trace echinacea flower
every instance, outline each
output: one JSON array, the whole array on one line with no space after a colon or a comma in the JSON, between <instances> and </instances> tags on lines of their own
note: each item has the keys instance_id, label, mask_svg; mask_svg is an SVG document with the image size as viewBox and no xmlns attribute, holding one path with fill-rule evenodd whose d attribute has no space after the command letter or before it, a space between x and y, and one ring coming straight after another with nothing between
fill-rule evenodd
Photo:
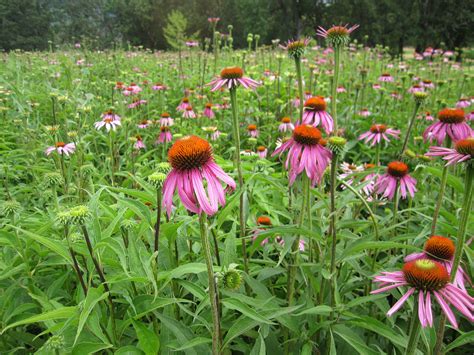
<instances>
[{"instance_id":1,"label":"echinacea flower","mask_svg":"<svg viewBox=\"0 0 474 355\"><path fill-rule=\"evenodd\" d=\"M159 91L166 90L167 87L164 85L160 83L157 83L152 86L152 90Z\"/></svg>"},{"instance_id":2,"label":"echinacea flower","mask_svg":"<svg viewBox=\"0 0 474 355\"><path fill-rule=\"evenodd\" d=\"M136 84L132 82L123 92L124 95L126 96L135 95L141 92L142 90L143 89Z\"/></svg>"},{"instance_id":3,"label":"echinacea flower","mask_svg":"<svg viewBox=\"0 0 474 355\"><path fill-rule=\"evenodd\" d=\"M451 140L456 141L470 137L472 135L472 131L469 125L465 121L465 115L463 109L453 109L447 108L442 110L438 114L438 119L439 121L427 127L423 134L423 139L431 141L436 140L439 146L441 145L446 137L447 134Z\"/></svg>"},{"instance_id":4,"label":"echinacea flower","mask_svg":"<svg viewBox=\"0 0 474 355\"><path fill-rule=\"evenodd\" d=\"M407 262L422 259L430 259L438 262L442 264L451 275L453 259L455 251L455 245L451 239L441 236L431 236L426 242L424 246L424 251L419 253L413 253L405 257L404 261ZM470 282L469 278L462 268L463 267L459 266L453 281L454 285L463 290L466 290L465 285L465 281Z\"/></svg>"},{"instance_id":5,"label":"echinacea flower","mask_svg":"<svg viewBox=\"0 0 474 355\"><path fill-rule=\"evenodd\" d=\"M207 117L211 119L215 118L215 115L212 109L212 103L206 103L205 108L203 113L205 117Z\"/></svg>"},{"instance_id":6,"label":"echinacea flower","mask_svg":"<svg viewBox=\"0 0 474 355\"><path fill-rule=\"evenodd\" d=\"M223 87L227 87L229 90L235 88L240 85L247 89L254 89L260 85L257 81L244 76L244 72L242 68L238 67L226 67L220 72L220 77L210 82L208 85L212 86L211 92L213 92Z\"/></svg>"},{"instance_id":7,"label":"echinacea flower","mask_svg":"<svg viewBox=\"0 0 474 355\"><path fill-rule=\"evenodd\" d=\"M97 130L99 130L103 127L105 127L108 133L112 128L114 132L117 126L121 126L121 122L120 119L115 119L111 117L116 116L117 115L108 115L100 121L95 122L94 125Z\"/></svg>"},{"instance_id":8,"label":"echinacea flower","mask_svg":"<svg viewBox=\"0 0 474 355\"><path fill-rule=\"evenodd\" d=\"M172 135L168 126L163 126L161 127L160 128L160 133L158 138L155 143L156 144L160 144L167 143L172 141Z\"/></svg>"},{"instance_id":9,"label":"echinacea flower","mask_svg":"<svg viewBox=\"0 0 474 355\"><path fill-rule=\"evenodd\" d=\"M420 82L420 86L422 86L424 88L433 89L435 87L433 82L430 80L425 79Z\"/></svg>"},{"instance_id":10,"label":"echinacea flower","mask_svg":"<svg viewBox=\"0 0 474 355\"><path fill-rule=\"evenodd\" d=\"M259 226L268 227L272 226L272 223L270 217L266 216L259 216L257 219L257 225ZM252 240L255 241L258 237L260 232L264 231L265 229L260 227L255 229L252 236ZM268 238L264 238L260 243L260 246L263 246L269 242Z\"/></svg>"},{"instance_id":11,"label":"echinacea flower","mask_svg":"<svg viewBox=\"0 0 474 355\"><path fill-rule=\"evenodd\" d=\"M388 73L383 73L378 79L379 81L384 82L393 82L394 80L394 78Z\"/></svg>"},{"instance_id":12,"label":"echinacea flower","mask_svg":"<svg viewBox=\"0 0 474 355\"><path fill-rule=\"evenodd\" d=\"M299 108L300 103L300 99L298 95L296 98L292 100L292 103L293 107L298 108Z\"/></svg>"},{"instance_id":13,"label":"echinacea flower","mask_svg":"<svg viewBox=\"0 0 474 355\"><path fill-rule=\"evenodd\" d=\"M168 152L168 159L172 167L171 171L168 175L163 186L163 205L170 217L173 204L173 194L177 190L180 199L187 210L199 214L203 212L210 216L216 213L219 205L225 206L225 191L221 184L222 180L231 190L235 190L236 186L236 182L221 169L214 161L211 146L206 140L196 136L187 136L175 142ZM204 186L205 180L207 187L207 195Z\"/></svg>"},{"instance_id":14,"label":"echinacea flower","mask_svg":"<svg viewBox=\"0 0 474 355\"><path fill-rule=\"evenodd\" d=\"M408 92L412 94L416 92L420 92L424 91L423 87L422 87L419 85L414 85L408 89Z\"/></svg>"},{"instance_id":15,"label":"echinacea flower","mask_svg":"<svg viewBox=\"0 0 474 355\"><path fill-rule=\"evenodd\" d=\"M392 129L383 124L375 124L370 127L370 130L360 135L358 139L363 140L364 138L364 143L368 143L372 142L371 145L372 146L379 143L383 140L390 142L389 135L397 139L399 138L400 131L398 130Z\"/></svg>"},{"instance_id":16,"label":"echinacea flower","mask_svg":"<svg viewBox=\"0 0 474 355\"><path fill-rule=\"evenodd\" d=\"M317 28L316 33L319 36L325 38L327 42L331 47L335 47L348 44L350 39L350 34L360 26L358 25L353 25L349 29L347 24L343 26L333 26L327 30L320 26Z\"/></svg>"},{"instance_id":17,"label":"echinacea flower","mask_svg":"<svg viewBox=\"0 0 474 355\"><path fill-rule=\"evenodd\" d=\"M425 111L425 119L428 121L433 121L434 119L434 118L431 114L431 113L427 111L426 113Z\"/></svg>"},{"instance_id":18,"label":"echinacea flower","mask_svg":"<svg viewBox=\"0 0 474 355\"><path fill-rule=\"evenodd\" d=\"M148 128L151 123L151 121L149 120L142 120L137 126L138 128L143 129Z\"/></svg>"},{"instance_id":19,"label":"echinacea flower","mask_svg":"<svg viewBox=\"0 0 474 355\"><path fill-rule=\"evenodd\" d=\"M249 124L247 127L248 135L253 138L257 138L259 136L259 132L256 125L254 124Z\"/></svg>"},{"instance_id":20,"label":"echinacea flower","mask_svg":"<svg viewBox=\"0 0 474 355\"><path fill-rule=\"evenodd\" d=\"M363 108L362 110L358 112L358 116L359 115L363 117L367 117L371 115L371 113L367 108Z\"/></svg>"},{"instance_id":21,"label":"echinacea flower","mask_svg":"<svg viewBox=\"0 0 474 355\"><path fill-rule=\"evenodd\" d=\"M278 130L281 132L285 132L294 130L294 126L291 122L291 118L289 117L284 117L281 119L281 123L279 126Z\"/></svg>"},{"instance_id":22,"label":"echinacea flower","mask_svg":"<svg viewBox=\"0 0 474 355\"><path fill-rule=\"evenodd\" d=\"M298 59L302 57L310 41L310 38L303 38L301 39L289 40L284 44L286 45L280 45L280 47L288 51L288 56L295 59Z\"/></svg>"},{"instance_id":23,"label":"echinacea flower","mask_svg":"<svg viewBox=\"0 0 474 355\"><path fill-rule=\"evenodd\" d=\"M141 136L140 135L136 135L136 141L134 145L134 148L138 150L147 148L146 147L145 144L144 144Z\"/></svg>"},{"instance_id":24,"label":"echinacea flower","mask_svg":"<svg viewBox=\"0 0 474 355\"><path fill-rule=\"evenodd\" d=\"M446 167L448 166L464 162L471 163L474 159L474 137L470 137L468 138L460 140L455 143L454 148L440 147L433 146L429 148L429 152L425 154L426 156L437 157L443 157L441 158L447 161Z\"/></svg>"},{"instance_id":25,"label":"echinacea flower","mask_svg":"<svg viewBox=\"0 0 474 355\"><path fill-rule=\"evenodd\" d=\"M142 99L134 99L132 103L128 105L129 110L130 109L133 109L142 105L148 104L147 103L147 101Z\"/></svg>"},{"instance_id":26,"label":"echinacea flower","mask_svg":"<svg viewBox=\"0 0 474 355\"><path fill-rule=\"evenodd\" d=\"M113 110L109 110L105 112L101 115L101 117L103 120L108 119L110 119L114 121L120 121L121 119L121 117L119 115L115 114Z\"/></svg>"},{"instance_id":27,"label":"echinacea flower","mask_svg":"<svg viewBox=\"0 0 474 355\"><path fill-rule=\"evenodd\" d=\"M183 113L183 117L186 118L196 118L196 115L194 111L193 112L193 107L189 105L190 106L187 106Z\"/></svg>"},{"instance_id":28,"label":"echinacea flower","mask_svg":"<svg viewBox=\"0 0 474 355\"><path fill-rule=\"evenodd\" d=\"M408 174L409 169L405 163L398 161L394 161L389 163L387 167L387 171L384 175L380 176L376 184L376 189L378 194L383 194L383 196L389 199L393 199L395 193L399 185L400 189L402 198L407 198L407 191L413 199L415 191L417 191L415 186L417 181Z\"/></svg>"},{"instance_id":29,"label":"echinacea flower","mask_svg":"<svg viewBox=\"0 0 474 355\"><path fill-rule=\"evenodd\" d=\"M181 101L179 105L176 108L177 112L178 111L184 112L190 105L189 100L187 97L184 97Z\"/></svg>"},{"instance_id":30,"label":"echinacea flower","mask_svg":"<svg viewBox=\"0 0 474 355\"><path fill-rule=\"evenodd\" d=\"M465 108L470 106L471 105L471 101L467 98L460 98L457 102L456 104L456 108Z\"/></svg>"},{"instance_id":31,"label":"echinacea flower","mask_svg":"<svg viewBox=\"0 0 474 355\"><path fill-rule=\"evenodd\" d=\"M298 175L304 171L313 184L319 183L333 154L321 144L322 138L321 132L316 128L310 125L301 125L294 128L292 137L285 142L273 152L272 156L288 151L285 167L289 170L289 179L290 185L294 183Z\"/></svg>"},{"instance_id":32,"label":"echinacea flower","mask_svg":"<svg viewBox=\"0 0 474 355\"><path fill-rule=\"evenodd\" d=\"M266 158L268 151L266 147L264 146L258 146L257 148L257 152L258 156L262 159Z\"/></svg>"},{"instance_id":33,"label":"echinacea flower","mask_svg":"<svg viewBox=\"0 0 474 355\"><path fill-rule=\"evenodd\" d=\"M307 100L304 104L304 110L302 120L302 124L312 125L316 127L321 124L327 134L333 131L334 125L333 119L330 114L326 112L327 104L323 97L319 96L315 96Z\"/></svg>"},{"instance_id":34,"label":"echinacea flower","mask_svg":"<svg viewBox=\"0 0 474 355\"><path fill-rule=\"evenodd\" d=\"M348 91L345 89L346 88L342 86L338 86L336 90L337 93L345 93Z\"/></svg>"},{"instance_id":35,"label":"echinacea flower","mask_svg":"<svg viewBox=\"0 0 474 355\"><path fill-rule=\"evenodd\" d=\"M418 317L422 327L433 326L433 321L432 304L431 300L433 296L454 328L458 327L456 319L449 305L449 303L472 322L474 319L472 313L474 299L468 293L449 282L449 274L445 267L440 263L436 261L425 259L420 259L405 263L401 271L389 272L382 272L381 275L376 276L374 280L380 284L380 288L371 292L373 294L385 292L395 288L407 286L408 290L404 294L386 314L390 317L401 308L411 295L418 291Z\"/></svg>"},{"instance_id":36,"label":"echinacea flower","mask_svg":"<svg viewBox=\"0 0 474 355\"><path fill-rule=\"evenodd\" d=\"M159 125L162 126L173 126L174 122L173 118L171 118L169 113L165 112L163 113L162 113L159 121Z\"/></svg>"},{"instance_id":37,"label":"echinacea flower","mask_svg":"<svg viewBox=\"0 0 474 355\"><path fill-rule=\"evenodd\" d=\"M45 151L45 154L49 156L53 151L57 151L57 153L61 155L66 154L64 155L68 156L73 153L74 153L75 149L76 148L75 143L69 143L67 144L63 142L58 142L53 146L48 147Z\"/></svg>"}]
</instances>

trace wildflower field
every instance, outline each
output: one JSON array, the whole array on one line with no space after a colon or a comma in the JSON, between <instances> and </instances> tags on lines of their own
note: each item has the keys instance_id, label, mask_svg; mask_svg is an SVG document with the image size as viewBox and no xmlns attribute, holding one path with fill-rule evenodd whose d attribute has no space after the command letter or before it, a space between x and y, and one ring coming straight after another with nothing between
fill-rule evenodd
<instances>
[{"instance_id":1,"label":"wildflower field","mask_svg":"<svg viewBox=\"0 0 474 355\"><path fill-rule=\"evenodd\" d=\"M0 203L0 354L419 354L468 353L474 341L472 274L474 144L473 127L473 62L449 50L429 48L406 59L391 58L382 46L372 47L350 40L357 26L336 26L315 31L313 36L265 46L250 36L247 50L234 50L227 40L201 44L190 40L180 52L158 52L137 48L98 51L76 44L62 50L39 52L14 51L1 54L0 95L1 124L0 157L2 181Z\"/></svg>"}]
</instances>

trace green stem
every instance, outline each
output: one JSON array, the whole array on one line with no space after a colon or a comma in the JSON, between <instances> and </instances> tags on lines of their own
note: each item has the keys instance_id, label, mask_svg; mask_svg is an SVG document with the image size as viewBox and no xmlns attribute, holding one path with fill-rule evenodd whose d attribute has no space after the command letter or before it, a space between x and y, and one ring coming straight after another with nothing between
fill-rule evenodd
<instances>
[{"instance_id":1,"label":"green stem","mask_svg":"<svg viewBox=\"0 0 474 355\"><path fill-rule=\"evenodd\" d=\"M217 297L217 293L212 261L211 248L209 240L207 220L207 216L205 213L201 213L199 218L201 237L204 255L207 267L209 287L209 295L213 322L212 341L212 354L217 355L221 353L221 339L219 308Z\"/></svg>"},{"instance_id":2,"label":"green stem","mask_svg":"<svg viewBox=\"0 0 474 355\"><path fill-rule=\"evenodd\" d=\"M399 159L401 159L407 147L409 138L414 124L416 120L416 115L421 104L421 102L417 101L415 104L415 108L412 116L407 130L402 148L399 154Z\"/></svg>"},{"instance_id":3,"label":"green stem","mask_svg":"<svg viewBox=\"0 0 474 355\"><path fill-rule=\"evenodd\" d=\"M230 89L230 94L232 110L234 140L236 151L235 163L237 167L239 188L240 190L239 218L240 230L240 237L242 245L242 250L244 266L244 270L248 275L249 273L247 254L245 236L246 232L246 224L244 212L244 186L242 169L240 155L240 136L238 114L237 99L237 95L236 88L234 87ZM248 285L246 287L247 294L249 292Z\"/></svg>"},{"instance_id":4,"label":"green stem","mask_svg":"<svg viewBox=\"0 0 474 355\"><path fill-rule=\"evenodd\" d=\"M156 222L155 226L154 243L154 252L158 252L159 246L159 237L161 221L161 217L162 203L161 204L162 198L162 189L158 187L157 192L157 205ZM157 254L157 258L158 260L158 256Z\"/></svg>"},{"instance_id":5,"label":"green stem","mask_svg":"<svg viewBox=\"0 0 474 355\"><path fill-rule=\"evenodd\" d=\"M299 246L301 235L298 235L293 243L292 248L292 257L289 265L288 266L288 273L287 296L287 302L290 307L293 301L294 293L294 287L296 275L298 254ZM310 180L303 171L302 178L302 202L299 216L297 225L299 229L303 226L305 212L307 209L308 199L310 192Z\"/></svg>"},{"instance_id":6,"label":"green stem","mask_svg":"<svg viewBox=\"0 0 474 355\"><path fill-rule=\"evenodd\" d=\"M341 47L337 45L334 49L334 73L332 86L331 107L331 113L334 123L334 130L335 131L337 136L338 127L337 118L337 89L339 77Z\"/></svg>"},{"instance_id":7,"label":"green stem","mask_svg":"<svg viewBox=\"0 0 474 355\"><path fill-rule=\"evenodd\" d=\"M331 308L335 303L335 292L336 294L335 285L335 280L336 278L334 274L336 270L336 246L337 242L336 219L336 206L335 202L336 184L336 175L338 155L334 151L333 156L331 161L330 180L330 228L329 228L332 240L331 251L330 276L331 274Z\"/></svg>"},{"instance_id":8,"label":"green stem","mask_svg":"<svg viewBox=\"0 0 474 355\"><path fill-rule=\"evenodd\" d=\"M440 185L438 197L433 216L431 228L431 234L429 235L435 235L436 227L443 199L447 181L448 173L448 167L444 165L442 172L441 181L441 185Z\"/></svg>"},{"instance_id":9,"label":"green stem","mask_svg":"<svg viewBox=\"0 0 474 355\"><path fill-rule=\"evenodd\" d=\"M406 348L405 355L413 355L416 351L419 337L420 333L420 323L418 319L418 302L415 296L415 300L413 308L413 312L410 324L410 333L408 343Z\"/></svg>"},{"instance_id":10,"label":"green stem","mask_svg":"<svg viewBox=\"0 0 474 355\"><path fill-rule=\"evenodd\" d=\"M298 92L300 101L299 102L299 110L300 108L299 116L300 122L302 121L304 105L303 85L302 78L301 61L299 57L295 57L296 74L297 78L298 86Z\"/></svg>"}]
</instances>

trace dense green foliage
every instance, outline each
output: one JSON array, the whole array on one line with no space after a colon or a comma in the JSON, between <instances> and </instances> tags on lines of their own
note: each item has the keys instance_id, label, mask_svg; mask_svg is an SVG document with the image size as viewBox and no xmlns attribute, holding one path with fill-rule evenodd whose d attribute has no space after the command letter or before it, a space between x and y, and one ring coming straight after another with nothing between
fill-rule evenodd
<instances>
[{"instance_id":1,"label":"dense green foliage","mask_svg":"<svg viewBox=\"0 0 474 355\"><path fill-rule=\"evenodd\" d=\"M295 65L282 49L265 47L250 52L225 48L214 55L192 48L178 53L168 52L153 53L143 49L94 51L84 47L67 51L28 53L14 51L2 54L0 84L0 172L1 176L0 227L0 353L73 354L210 354L212 322L201 235L209 230L220 301L221 333L226 354L281 354L286 343L293 354L403 354L407 348L415 296L390 318L385 314L403 294L404 286L379 294L370 294L374 274L401 269L405 255L421 251L430 230L444 163L424 156L430 146L419 137L428 125L426 110L434 114L444 106L454 107L459 98L473 94L473 62L455 63L453 58L439 56L423 60L394 61L381 47L344 49L339 83L347 90L338 94L338 120L347 141L346 151L339 154L339 160L359 167L336 192L337 238L331 243L328 171L320 184L310 190L305 210L300 178L291 188L282 158L270 157L280 139L292 134L277 131L283 115L295 122L299 114L292 101L296 98ZM174 119L173 140L192 133L210 139L212 130L203 127L215 126L224 134L211 143L217 163L237 181L228 89L212 92L207 84L224 66L241 65L247 76L263 82L255 91L237 88L242 153L245 188L226 194L226 205L208 220L209 228L199 228L200 217L186 210L177 195L170 220L160 209L157 170L165 160L169 144L156 145L160 115L166 110ZM422 103L407 143L411 152L404 157L418 186L415 198L401 199L399 204L365 195L361 181L369 173L384 173L388 163L397 158L416 104L408 89L425 78L435 83ZM448 171L446 192L436 230L439 235L456 236L460 230L467 163ZM333 76L332 53L311 45L302 64L304 90L329 98ZM472 323L455 310L460 330L446 327L444 350L466 353L473 338ZM401 130L401 138L382 143L379 150L357 139L376 122ZM422 329L417 353L429 354L434 349L441 309L433 300L435 327ZM111 107L123 118L114 133L93 127ZM136 83L144 89L135 97L148 102L129 109L132 99L115 86L117 82ZM46 147L74 141L77 150L69 156L45 153ZM187 120L176 108L186 94L199 117ZM294 303L287 305L288 270L296 259ZM462 267L471 277L473 253L465 244ZM239 236L239 200L241 196L247 225L243 238ZM301 235L306 244L305 252L291 252L291 244ZM217 118L210 119L202 115L206 102L213 102ZM255 140L247 136L246 126L255 123L261 135ZM270 151L265 160L251 154L262 144ZM379 82L378 78L384 71L392 74L395 82ZM262 214L271 218L272 226L257 224ZM472 236L474 215L467 222L467 237ZM242 242L247 246L248 265L245 269ZM138 134L147 148L135 149ZM153 13L138 5L137 10L154 19ZM167 90L152 90L153 83L165 84ZM66 210L79 204L87 206L65 215ZM364 107L373 113L369 118L358 114ZM381 166L363 168L363 163L375 163L379 158ZM158 251L154 251L155 234L158 227ZM331 275L331 255L336 263ZM81 287L78 275L82 275L85 285Z\"/></svg>"},{"instance_id":2,"label":"dense green foliage","mask_svg":"<svg viewBox=\"0 0 474 355\"><path fill-rule=\"evenodd\" d=\"M362 29L354 36L361 41L368 34L368 45L380 44L391 47L393 53L399 54L404 46L414 46L419 50L429 46L438 47L442 44L451 49L473 43L468 31L474 27L474 2L462 0L337 0L330 1L314 0L102 0L0 0L0 46L7 50L19 48L25 50L48 49L48 39L54 46L81 41L92 47L101 48L130 44L155 49L168 48L164 32L168 16L174 10L180 10L188 21L190 33L201 30L201 39L212 37L211 28L207 22L207 17L221 17L217 30L228 34L228 25L233 25L234 47L246 47L247 33L260 34L262 44L270 44L272 39L284 40L303 34L313 34L315 26L345 23L359 23Z\"/></svg>"}]
</instances>

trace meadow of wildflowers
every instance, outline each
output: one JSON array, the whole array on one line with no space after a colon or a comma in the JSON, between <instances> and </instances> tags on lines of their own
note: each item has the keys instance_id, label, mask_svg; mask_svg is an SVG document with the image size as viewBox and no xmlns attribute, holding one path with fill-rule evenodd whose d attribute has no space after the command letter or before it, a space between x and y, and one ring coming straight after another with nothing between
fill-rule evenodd
<instances>
[{"instance_id":1,"label":"meadow of wildflowers","mask_svg":"<svg viewBox=\"0 0 474 355\"><path fill-rule=\"evenodd\" d=\"M1 186L0 217L0 354L420 354L466 353L474 341L472 274L474 135L472 128L474 105L473 62L456 62L452 51L428 48L422 53L409 53L404 61L388 56L382 47L369 48L350 39L358 25L318 28L312 36L266 46L249 36L249 50L232 50L231 41L185 42L187 48L178 54L141 49L92 51L81 45L58 51L28 53L17 51L1 54L0 95L1 134L0 149ZM220 19L208 19L215 29Z\"/></svg>"}]
</instances>

